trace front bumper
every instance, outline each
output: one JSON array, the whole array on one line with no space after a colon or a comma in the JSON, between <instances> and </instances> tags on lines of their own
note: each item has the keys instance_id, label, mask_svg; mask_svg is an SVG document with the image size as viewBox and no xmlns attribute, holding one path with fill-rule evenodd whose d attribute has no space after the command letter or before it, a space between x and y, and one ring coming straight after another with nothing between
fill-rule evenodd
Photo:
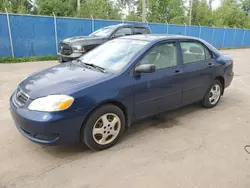
<instances>
[{"instance_id":1,"label":"front bumper","mask_svg":"<svg viewBox=\"0 0 250 188\"><path fill-rule=\"evenodd\" d=\"M10 100L10 109L12 117L18 129L25 137L34 142L42 144L53 145L65 145L74 143L79 142L80 134L81 127L86 115L85 111L71 112L55 112L51 113L45 112L31 111L24 107L16 107L13 102L13 95Z\"/></svg>"},{"instance_id":2,"label":"front bumper","mask_svg":"<svg viewBox=\"0 0 250 188\"><path fill-rule=\"evenodd\" d=\"M60 53L58 53L58 58L60 63L66 62L77 59L78 58L84 54L85 53L81 53L77 52L78 53L74 52L70 55L64 55Z\"/></svg>"}]
</instances>

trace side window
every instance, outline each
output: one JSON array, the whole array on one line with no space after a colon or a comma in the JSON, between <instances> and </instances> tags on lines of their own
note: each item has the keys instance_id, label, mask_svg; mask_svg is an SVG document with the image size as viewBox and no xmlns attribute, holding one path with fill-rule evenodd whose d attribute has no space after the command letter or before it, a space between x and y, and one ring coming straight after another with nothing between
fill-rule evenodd
<instances>
[{"instance_id":1,"label":"side window","mask_svg":"<svg viewBox=\"0 0 250 188\"><path fill-rule=\"evenodd\" d=\"M152 47L143 58L140 62L139 64L141 65L144 64L155 64L156 68L156 70L165 68L170 67L176 66L178 64L177 61L177 54L176 43L174 42L168 42L170 43L159 44L155 46Z\"/></svg>"},{"instance_id":2,"label":"side window","mask_svg":"<svg viewBox=\"0 0 250 188\"><path fill-rule=\"evenodd\" d=\"M183 55L183 63L186 64L191 63L208 59L210 59L212 58L211 55L207 49L201 44L197 42L182 42L180 43Z\"/></svg>"},{"instance_id":3,"label":"side window","mask_svg":"<svg viewBox=\"0 0 250 188\"><path fill-rule=\"evenodd\" d=\"M116 32L114 35L115 37L119 37L129 35L133 34L132 33L132 29L130 28L122 28L117 31Z\"/></svg>"},{"instance_id":4,"label":"side window","mask_svg":"<svg viewBox=\"0 0 250 188\"><path fill-rule=\"evenodd\" d=\"M146 28L142 28L136 27L134 29L134 34L148 34L148 32Z\"/></svg>"},{"instance_id":5,"label":"side window","mask_svg":"<svg viewBox=\"0 0 250 188\"><path fill-rule=\"evenodd\" d=\"M212 55L211 54L206 47L205 49L204 47L205 53L205 57L208 61L208 59L212 59Z\"/></svg>"}]
</instances>

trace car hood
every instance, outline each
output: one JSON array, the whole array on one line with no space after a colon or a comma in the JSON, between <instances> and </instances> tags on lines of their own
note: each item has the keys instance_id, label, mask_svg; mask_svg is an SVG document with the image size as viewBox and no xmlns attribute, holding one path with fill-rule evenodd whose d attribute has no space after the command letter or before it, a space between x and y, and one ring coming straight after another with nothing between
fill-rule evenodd
<instances>
[{"instance_id":1,"label":"car hood","mask_svg":"<svg viewBox=\"0 0 250 188\"><path fill-rule=\"evenodd\" d=\"M83 45L81 44L89 44L101 42L107 40L107 38L102 37L86 36L76 36L78 37L74 37L68 38L63 40L62 43L72 44L76 45L79 44Z\"/></svg>"},{"instance_id":2,"label":"car hood","mask_svg":"<svg viewBox=\"0 0 250 188\"><path fill-rule=\"evenodd\" d=\"M19 84L19 88L29 95L32 100L36 98L53 94L61 94L77 86L81 85L81 87L86 87L104 79L112 75L108 73L103 73L93 69L88 69L79 65L78 65L69 62L67 63L60 64L33 74L25 79Z\"/></svg>"}]
</instances>

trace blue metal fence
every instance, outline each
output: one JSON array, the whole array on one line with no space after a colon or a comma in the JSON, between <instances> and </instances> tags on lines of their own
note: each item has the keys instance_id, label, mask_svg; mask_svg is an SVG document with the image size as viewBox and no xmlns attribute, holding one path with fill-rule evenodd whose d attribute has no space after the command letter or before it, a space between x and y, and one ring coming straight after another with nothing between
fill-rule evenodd
<instances>
[{"instance_id":1,"label":"blue metal fence","mask_svg":"<svg viewBox=\"0 0 250 188\"><path fill-rule=\"evenodd\" d=\"M48 16L20 15L13 14L0 14L0 56L13 56L17 57L32 56L36 56L55 55L57 51L57 42L62 40L62 39L74 36L82 36L87 35L96 30L103 27L116 24L123 23L122 21L91 19L69 18L55 18ZM221 28L198 26L192 26L168 24L152 23L144 23L149 25L153 33L160 34L177 34L198 37L205 40L218 48L246 47L250 47L250 29L228 28ZM12 53L11 44L13 44L13 51ZM9 16L9 26L7 19ZM126 21L125 23L131 23ZM11 33L12 37L9 37Z\"/></svg>"}]
</instances>

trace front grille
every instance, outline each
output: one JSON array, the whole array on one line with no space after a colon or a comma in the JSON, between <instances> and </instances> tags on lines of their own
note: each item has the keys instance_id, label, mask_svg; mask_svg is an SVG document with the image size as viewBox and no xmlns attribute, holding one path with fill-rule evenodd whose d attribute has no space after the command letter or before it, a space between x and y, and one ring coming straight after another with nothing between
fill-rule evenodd
<instances>
[{"instance_id":1,"label":"front grille","mask_svg":"<svg viewBox=\"0 0 250 188\"><path fill-rule=\"evenodd\" d=\"M60 46L60 53L64 55L68 55L72 54L72 50L69 44L63 43L61 43Z\"/></svg>"},{"instance_id":2,"label":"front grille","mask_svg":"<svg viewBox=\"0 0 250 188\"><path fill-rule=\"evenodd\" d=\"M20 89L18 88L15 93L14 96L14 100L15 104L19 107L21 107L28 101L29 97L29 96Z\"/></svg>"}]
</instances>

